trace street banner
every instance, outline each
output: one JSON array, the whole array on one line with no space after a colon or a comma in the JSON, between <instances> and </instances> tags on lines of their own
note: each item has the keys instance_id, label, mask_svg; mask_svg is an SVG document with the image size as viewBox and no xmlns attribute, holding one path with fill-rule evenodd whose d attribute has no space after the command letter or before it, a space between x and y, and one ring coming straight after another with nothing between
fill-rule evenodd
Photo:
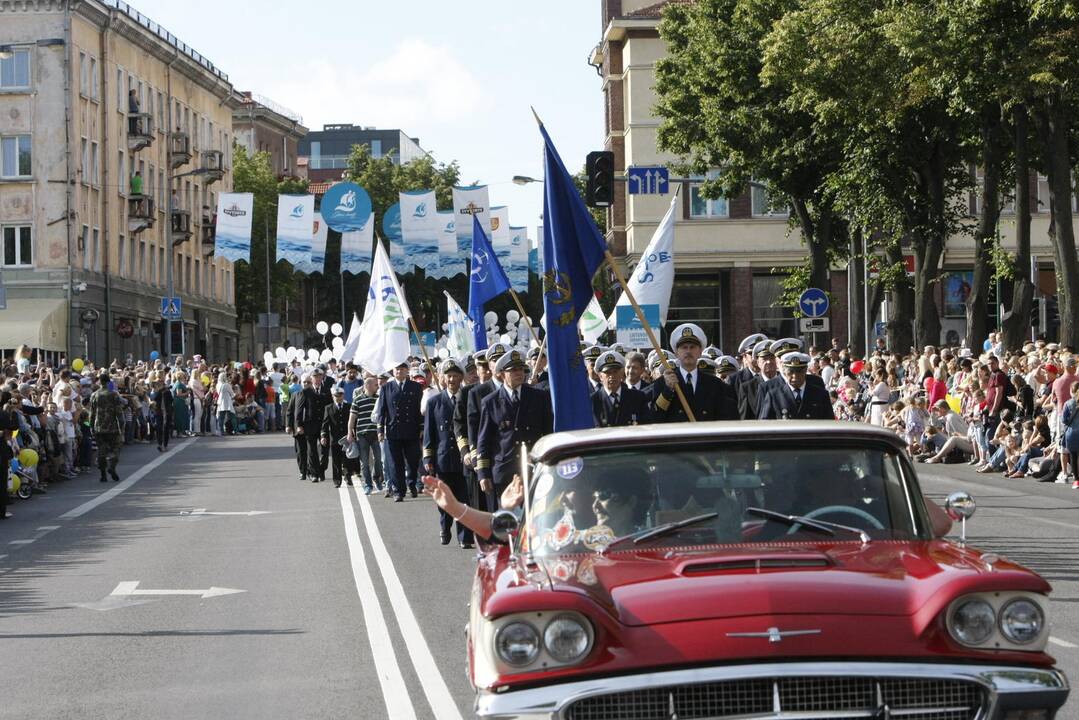
<instances>
[{"instance_id":1,"label":"street banner","mask_svg":"<svg viewBox=\"0 0 1079 720\"><path fill-rule=\"evenodd\" d=\"M616 306L614 314L616 318L616 341L622 345L639 350L652 347L645 328L641 323L633 307L629 303ZM658 305L650 303L640 305L643 315L650 326L656 330L662 327L660 319L660 309Z\"/></svg>"},{"instance_id":2,"label":"street banner","mask_svg":"<svg viewBox=\"0 0 1079 720\"><path fill-rule=\"evenodd\" d=\"M465 255L459 251L456 229L455 213L451 211L438 212L439 231L439 251L440 277L447 279L451 279L457 275L467 273Z\"/></svg>"},{"instance_id":3,"label":"street banner","mask_svg":"<svg viewBox=\"0 0 1079 720\"><path fill-rule=\"evenodd\" d=\"M253 193L220 193L218 200L214 255L234 262L241 259L250 263L251 234L253 211Z\"/></svg>"},{"instance_id":4,"label":"street banner","mask_svg":"<svg viewBox=\"0 0 1079 720\"><path fill-rule=\"evenodd\" d=\"M343 363L353 362L359 345L361 334L361 324L356 314L353 313L351 325L339 361ZM347 402L351 402L352 398L346 398Z\"/></svg>"},{"instance_id":5,"label":"street banner","mask_svg":"<svg viewBox=\"0 0 1079 720\"><path fill-rule=\"evenodd\" d=\"M485 234L489 237L491 232L489 192L486 185L480 186L454 187L452 191L458 243L458 251L462 257L469 257L472 251L472 224L470 218L474 216L479 218Z\"/></svg>"},{"instance_id":6,"label":"street banner","mask_svg":"<svg viewBox=\"0 0 1079 720\"><path fill-rule=\"evenodd\" d=\"M444 291L447 302L447 349L453 358L463 360L475 352L475 346L473 334L472 322L464 311L448 292Z\"/></svg>"},{"instance_id":7,"label":"street banner","mask_svg":"<svg viewBox=\"0 0 1079 720\"><path fill-rule=\"evenodd\" d=\"M401 227L404 251L409 263L424 271L428 276L432 276L439 271L439 235L441 229L438 224L438 217L435 192L431 190L399 193L401 220Z\"/></svg>"},{"instance_id":8,"label":"street banner","mask_svg":"<svg viewBox=\"0 0 1079 720\"><path fill-rule=\"evenodd\" d=\"M543 225L537 227L537 238L530 239L529 262L529 272L534 275L541 276L543 275L540 261L541 255L539 244L542 240L543 234Z\"/></svg>"},{"instance_id":9,"label":"street banner","mask_svg":"<svg viewBox=\"0 0 1079 720\"><path fill-rule=\"evenodd\" d=\"M412 265L408 260L405 250L401 224L401 208L399 202L387 208L382 217L382 230L388 245L388 251L392 266L397 273L402 274L412 271Z\"/></svg>"},{"instance_id":10,"label":"street banner","mask_svg":"<svg viewBox=\"0 0 1079 720\"><path fill-rule=\"evenodd\" d=\"M524 293L528 291L529 255L529 241L526 227L511 227L511 245L510 262L507 268L507 274L515 291L519 293Z\"/></svg>"},{"instance_id":11,"label":"street banner","mask_svg":"<svg viewBox=\"0 0 1079 720\"><path fill-rule=\"evenodd\" d=\"M307 272L324 274L327 241L329 229L320 212L315 212L311 245L310 256Z\"/></svg>"},{"instance_id":12,"label":"street banner","mask_svg":"<svg viewBox=\"0 0 1079 720\"><path fill-rule=\"evenodd\" d=\"M540 130L544 143L544 193L543 214L545 221L543 235L543 300L547 323L547 355L555 432L594 427L590 391L579 343L577 322L594 297L591 279L605 258L605 243L549 136L541 123Z\"/></svg>"},{"instance_id":13,"label":"street banner","mask_svg":"<svg viewBox=\"0 0 1079 720\"><path fill-rule=\"evenodd\" d=\"M591 301L581 316L578 325L583 340L588 344L593 345L597 343L601 335L608 329L602 308L597 298L593 295Z\"/></svg>"},{"instance_id":14,"label":"street banner","mask_svg":"<svg viewBox=\"0 0 1079 720\"><path fill-rule=\"evenodd\" d=\"M314 223L314 197L310 195L279 195L278 202L277 229L277 260L286 260L300 271L309 262Z\"/></svg>"},{"instance_id":15,"label":"street banner","mask_svg":"<svg viewBox=\"0 0 1079 720\"><path fill-rule=\"evenodd\" d=\"M652 327L662 327L666 322L675 273L673 251L675 209L681 203L677 193L672 198L670 206L659 224L627 283L634 297L640 305L655 304L659 309L659 324ZM612 313L608 319L608 326L617 327L617 307L630 306L629 297L624 291L616 303L616 311Z\"/></svg>"},{"instance_id":16,"label":"street banner","mask_svg":"<svg viewBox=\"0 0 1079 720\"><path fill-rule=\"evenodd\" d=\"M355 183L349 182L339 182L331 186L325 193L320 204L320 209L329 227L339 232L356 231L361 230L372 210L371 200L366 190Z\"/></svg>"},{"instance_id":17,"label":"street banner","mask_svg":"<svg viewBox=\"0 0 1079 720\"><path fill-rule=\"evenodd\" d=\"M512 232L510 228L508 207L503 206L491 207L490 225L491 223L490 241L496 257L507 278L510 279L512 243Z\"/></svg>"},{"instance_id":18,"label":"street banner","mask_svg":"<svg viewBox=\"0 0 1079 720\"><path fill-rule=\"evenodd\" d=\"M372 260L372 247L374 228L374 214L371 213L367 222L361 230L342 233L341 248L341 273L349 272L355 275L359 274L369 267Z\"/></svg>"},{"instance_id":19,"label":"street banner","mask_svg":"<svg viewBox=\"0 0 1079 720\"><path fill-rule=\"evenodd\" d=\"M474 322L473 329L476 350L487 349L487 342L484 306L486 302L509 290L510 284L481 225L479 216L473 216L473 244L470 274L469 315Z\"/></svg>"},{"instance_id":20,"label":"street banner","mask_svg":"<svg viewBox=\"0 0 1079 720\"><path fill-rule=\"evenodd\" d=\"M406 362L411 350L409 320L411 316L406 300L391 265L383 243L379 242L376 246L371 271L371 278L355 361L368 371L380 373L390 370L402 362Z\"/></svg>"}]
</instances>

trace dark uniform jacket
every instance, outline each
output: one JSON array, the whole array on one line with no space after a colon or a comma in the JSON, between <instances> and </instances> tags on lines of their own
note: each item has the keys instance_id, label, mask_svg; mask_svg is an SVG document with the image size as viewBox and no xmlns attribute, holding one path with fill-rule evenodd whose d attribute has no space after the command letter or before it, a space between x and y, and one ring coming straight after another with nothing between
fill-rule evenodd
<instances>
[{"instance_id":1,"label":"dark uniform jacket","mask_svg":"<svg viewBox=\"0 0 1079 720\"><path fill-rule=\"evenodd\" d=\"M647 377L642 376L639 382L639 388L632 388L627 379L624 384L628 388L637 390L643 393L647 393L649 389L652 384L652 382L646 378Z\"/></svg>"},{"instance_id":2,"label":"dark uniform jacket","mask_svg":"<svg viewBox=\"0 0 1079 720\"><path fill-rule=\"evenodd\" d=\"M322 424L322 436L328 439L332 442L335 442L346 435L348 431L348 421L351 408L350 403L342 402L339 408L332 401L325 409Z\"/></svg>"},{"instance_id":3,"label":"dark uniform jacket","mask_svg":"<svg viewBox=\"0 0 1079 720\"><path fill-rule=\"evenodd\" d=\"M742 383L746 382L757 375L747 364L729 376L728 383L731 385L737 390Z\"/></svg>"},{"instance_id":4,"label":"dark uniform jacket","mask_svg":"<svg viewBox=\"0 0 1079 720\"><path fill-rule=\"evenodd\" d=\"M461 473L463 469L461 453L458 447L454 429L454 415L457 402L444 390L428 399L424 420L423 459L424 465L431 467L434 473Z\"/></svg>"},{"instance_id":5,"label":"dark uniform jacket","mask_svg":"<svg viewBox=\"0 0 1079 720\"><path fill-rule=\"evenodd\" d=\"M544 370L538 377L534 383L530 383L532 387L545 392L549 392L550 386L549 374L547 370Z\"/></svg>"},{"instance_id":6,"label":"dark uniform jacket","mask_svg":"<svg viewBox=\"0 0 1079 720\"><path fill-rule=\"evenodd\" d=\"M680 384L697 421L732 420L738 419L737 397L733 388L714 376L697 371L695 392L689 397L682 370L675 368ZM650 385L648 394L653 415L652 422L682 422L688 419L676 394L667 388L666 381L661 378Z\"/></svg>"},{"instance_id":7,"label":"dark uniform jacket","mask_svg":"<svg viewBox=\"0 0 1079 720\"><path fill-rule=\"evenodd\" d=\"M482 402L479 434L477 471L481 480L491 478L498 487L508 484L519 467L519 444L523 442L530 446L544 436L553 432L553 418L549 395L526 384L518 388L519 398L516 414L512 409L510 400L504 387L490 394Z\"/></svg>"},{"instance_id":8,"label":"dark uniform jacket","mask_svg":"<svg viewBox=\"0 0 1079 720\"><path fill-rule=\"evenodd\" d=\"M769 381L760 374L753 374L750 378L737 385L738 408L740 419L757 419L759 414L760 400L762 394L761 387Z\"/></svg>"},{"instance_id":9,"label":"dark uniform jacket","mask_svg":"<svg viewBox=\"0 0 1079 720\"><path fill-rule=\"evenodd\" d=\"M601 388L592 393L591 399L594 422L596 427L614 427L651 423L651 415L648 398L642 391L630 389L624 385L619 389L619 409L615 415L612 401L605 389Z\"/></svg>"},{"instance_id":10,"label":"dark uniform jacket","mask_svg":"<svg viewBox=\"0 0 1079 720\"><path fill-rule=\"evenodd\" d=\"M378 423L379 429L388 440L420 440L422 428L422 417L420 411L420 406L423 390L422 386L411 380L407 380L403 383L393 380L386 383L380 391Z\"/></svg>"},{"instance_id":11,"label":"dark uniform jacket","mask_svg":"<svg viewBox=\"0 0 1079 720\"><path fill-rule=\"evenodd\" d=\"M468 407L470 394L477 384L462 386L457 393L453 417L453 428L457 446L462 456L470 452L472 445L470 441L468 418Z\"/></svg>"},{"instance_id":12,"label":"dark uniform jacket","mask_svg":"<svg viewBox=\"0 0 1079 720\"><path fill-rule=\"evenodd\" d=\"M758 419L811 419L834 420L834 414L829 394L822 385L807 382L803 387L801 402L796 404L794 393L785 378L777 377L764 384L761 389Z\"/></svg>"},{"instance_id":13,"label":"dark uniform jacket","mask_svg":"<svg viewBox=\"0 0 1079 720\"><path fill-rule=\"evenodd\" d=\"M304 433L310 436L319 434L324 416L326 406L322 395L312 388L305 387L299 394L295 394L295 403L293 407L293 428L302 428Z\"/></svg>"},{"instance_id":14,"label":"dark uniform jacket","mask_svg":"<svg viewBox=\"0 0 1079 720\"><path fill-rule=\"evenodd\" d=\"M479 443L479 431L481 419L481 408L483 400L501 386L492 379L473 385L473 390L469 393L467 409L467 433L470 449L477 450Z\"/></svg>"}]
</instances>

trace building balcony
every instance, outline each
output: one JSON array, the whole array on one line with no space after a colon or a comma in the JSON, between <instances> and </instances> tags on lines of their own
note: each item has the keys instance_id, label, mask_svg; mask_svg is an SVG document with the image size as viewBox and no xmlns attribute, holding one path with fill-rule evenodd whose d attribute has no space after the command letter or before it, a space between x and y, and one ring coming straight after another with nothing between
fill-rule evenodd
<instances>
[{"instance_id":1,"label":"building balcony","mask_svg":"<svg viewBox=\"0 0 1079 720\"><path fill-rule=\"evenodd\" d=\"M143 194L130 194L128 198L128 230L130 234L136 234L153 227L155 220L155 211L153 197Z\"/></svg>"},{"instance_id":2,"label":"building balcony","mask_svg":"<svg viewBox=\"0 0 1079 720\"><path fill-rule=\"evenodd\" d=\"M128 147L130 152L136 152L142 149L150 146L153 142L153 119L151 113L129 113L127 117L128 125Z\"/></svg>"},{"instance_id":3,"label":"building balcony","mask_svg":"<svg viewBox=\"0 0 1079 720\"><path fill-rule=\"evenodd\" d=\"M204 181L206 185L216 182L222 179L224 175L224 156L222 152L217 150L202 151L202 161L200 169L203 173Z\"/></svg>"},{"instance_id":4,"label":"building balcony","mask_svg":"<svg viewBox=\"0 0 1079 720\"><path fill-rule=\"evenodd\" d=\"M191 162L192 157L189 134L181 132L175 132L170 134L171 169L176 169Z\"/></svg>"},{"instance_id":5,"label":"building balcony","mask_svg":"<svg viewBox=\"0 0 1079 720\"><path fill-rule=\"evenodd\" d=\"M171 213L170 233L173 246L179 245L191 238L192 232L191 215L189 211L185 210L174 209Z\"/></svg>"}]
</instances>

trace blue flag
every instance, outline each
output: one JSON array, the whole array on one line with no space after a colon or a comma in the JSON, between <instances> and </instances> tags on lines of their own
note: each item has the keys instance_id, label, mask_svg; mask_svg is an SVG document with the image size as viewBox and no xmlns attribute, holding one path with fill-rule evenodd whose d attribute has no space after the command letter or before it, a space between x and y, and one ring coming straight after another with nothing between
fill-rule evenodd
<instances>
[{"instance_id":1,"label":"blue flag","mask_svg":"<svg viewBox=\"0 0 1079 720\"><path fill-rule=\"evenodd\" d=\"M487 302L510 289L510 284L483 229L478 216L473 214L472 262L470 276L469 314L473 322L473 331L477 350L487 349L487 342L484 306Z\"/></svg>"},{"instance_id":2,"label":"blue flag","mask_svg":"<svg viewBox=\"0 0 1079 720\"><path fill-rule=\"evenodd\" d=\"M593 428L592 406L586 372L579 346L578 320L593 298L592 277L605 258L605 243L542 123L540 129L545 143L544 162L545 175L543 217L543 285L549 379L556 431Z\"/></svg>"}]
</instances>

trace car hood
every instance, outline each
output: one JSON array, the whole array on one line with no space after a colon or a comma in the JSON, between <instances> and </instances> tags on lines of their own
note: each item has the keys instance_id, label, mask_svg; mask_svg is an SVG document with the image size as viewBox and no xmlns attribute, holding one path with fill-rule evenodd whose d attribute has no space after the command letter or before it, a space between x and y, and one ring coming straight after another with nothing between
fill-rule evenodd
<instances>
[{"instance_id":1,"label":"car hood","mask_svg":"<svg viewBox=\"0 0 1079 720\"><path fill-rule=\"evenodd\" d=\"M944 541L874 541L864 545L856 541L809 544L737 546L563 555L540 559L554 589L584 593L607 610L623 625L639 626L673 622L769 615L823 615L908 616L916 614L935 598L937 606L965 592L1005 589L1048 593L1049 585L1035 574L1013 563Z\"/></svg>"}]
</instances>

